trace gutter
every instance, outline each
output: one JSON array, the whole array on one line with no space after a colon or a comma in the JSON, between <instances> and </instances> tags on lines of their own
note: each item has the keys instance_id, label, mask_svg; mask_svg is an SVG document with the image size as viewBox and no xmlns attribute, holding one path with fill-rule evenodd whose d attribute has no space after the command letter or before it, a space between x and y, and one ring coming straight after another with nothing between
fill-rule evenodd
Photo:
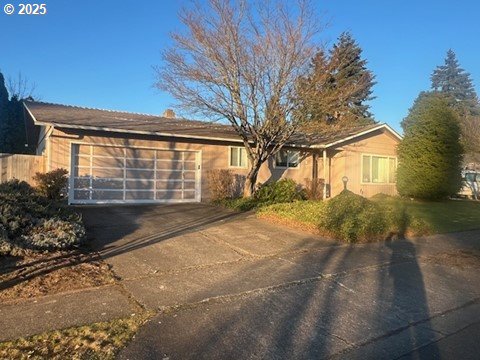
<instances>
[{"instance_id":1,"label":"gutter","mask_svg":"<svg viewBox=\"0 0 480 360\"><path fill-rule=\"evenodd\" d=\"M52 126L52 127L84 130L101 131L118 133L131 134L158 136L178 138L217 141L241 143L243 144L243 140L239 138L231 138L213 137L197 135L186 135L175 133L157 132L149 131L129 130L112 128L91 126L78 125L74 125L64 124L52 122L46 122L38 121L29 109L27 105L24 102L23 104L34 121L34 125ZM286 147L303 148L310 149L314 147L306 145L285 144ZM254 143L251 140L250 143Z\"/></svg>"}]
</instances>

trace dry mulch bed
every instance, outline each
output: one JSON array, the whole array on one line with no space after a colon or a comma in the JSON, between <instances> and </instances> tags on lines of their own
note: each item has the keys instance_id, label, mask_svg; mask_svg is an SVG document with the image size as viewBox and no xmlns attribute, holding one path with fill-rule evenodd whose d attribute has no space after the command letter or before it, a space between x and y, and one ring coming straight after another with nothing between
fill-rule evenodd
<instances>
[{"instance_id":1,"label":"dry mulch bed","mask_svg":"<svg viewBox=\"0 0 480 360\"><path fill-rule=\"evenodd\" d=\"M129 318L115 320L50 332L8 342L0 343L0 359L53 359L57 360L72 359L83 359L87 360L96 359L113 360L117 352L131 340L141 325L145 323L153 314L148 312L133 316Z\"/></svg>"},{"instance_id":2,"label":"dry mulch bed","mask_svg":"<svg viewBox=\"0 0 480 360\"><path fill-rule=\"evenodd\" d=\"M104 263L96 253L88 253L77 250L73 251L60 251L52 253L32 253L15 257L0 257L0 302L19 300L85 288L100 286L114 282L114 277L108 265Z\"/></svg>"}]
</instances>

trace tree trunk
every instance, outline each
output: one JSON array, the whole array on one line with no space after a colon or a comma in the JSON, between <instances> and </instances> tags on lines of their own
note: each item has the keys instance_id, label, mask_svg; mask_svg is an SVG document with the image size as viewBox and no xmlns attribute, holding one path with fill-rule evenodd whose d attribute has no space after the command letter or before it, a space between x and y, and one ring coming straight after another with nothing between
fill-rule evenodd
<instances>
[{"instance_id":1,"label":"tree trunk","mask_svg":"<svg viewBox=\"0 0 480 360\"><path fill-rule=\"evenodd\" d=\"M258 174L262 163L257 160L254 160L250 169L246 177L246 179L244 187L244 197L248 197L253 195L257 181Z\"/></svg>"}]
</instances>

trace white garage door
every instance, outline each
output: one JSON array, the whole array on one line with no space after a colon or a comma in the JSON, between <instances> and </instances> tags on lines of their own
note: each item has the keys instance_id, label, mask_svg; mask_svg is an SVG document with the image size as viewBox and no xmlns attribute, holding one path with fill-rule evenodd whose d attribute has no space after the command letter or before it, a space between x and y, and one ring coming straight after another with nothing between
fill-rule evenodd
<instances>
[{"instance_id":1,"label":"white garage door","mask_svg":"<svg viewBox=\"0 0 480 360\"><path fill-rule=\"evenodd\" d=\"M149 203L158 202L167 203L200 201L200 153L192 151L181 151L141 148L72 144L72 176L70 180L69 202L73 204L78 203L90 204L109 203Z\"/></svg>"}]
</instances>

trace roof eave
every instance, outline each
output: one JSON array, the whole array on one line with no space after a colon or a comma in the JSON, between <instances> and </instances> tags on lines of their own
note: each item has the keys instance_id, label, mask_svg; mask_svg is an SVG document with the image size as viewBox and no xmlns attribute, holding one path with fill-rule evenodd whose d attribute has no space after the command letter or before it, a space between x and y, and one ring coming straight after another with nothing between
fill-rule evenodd
<instances>
[{"instance_id":1,"label":"roof eave","mask_svg":"<svg viewBox=\"0 0 480 360\"><path fill-rule=\"evenodd\" d=\"M327 144L318 144L311 146L314 148L318 148L325 149L345 142L370 133L381 129L385 129L395 136L398 140L402 140L403 138L402 136L387 124L386 123L382 123L377 126L367 130L346 137Z\"/></svg>"}]
</instances>

